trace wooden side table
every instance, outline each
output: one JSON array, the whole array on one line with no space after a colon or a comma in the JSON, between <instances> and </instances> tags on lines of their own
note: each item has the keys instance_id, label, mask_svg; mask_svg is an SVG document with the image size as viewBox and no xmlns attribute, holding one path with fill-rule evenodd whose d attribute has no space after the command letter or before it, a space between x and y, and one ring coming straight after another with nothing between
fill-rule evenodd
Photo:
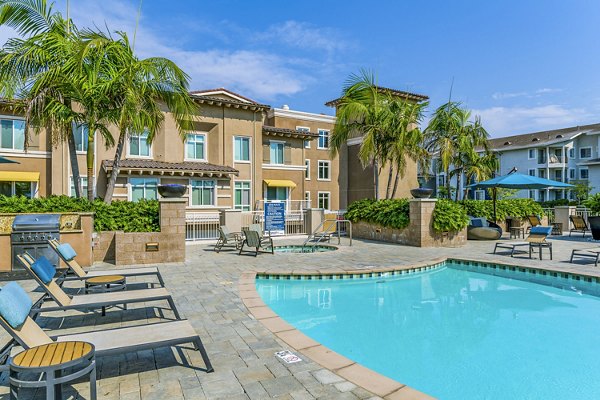
<instances>
[{"instance_id":1,"label":"wooden side table","mask_svg":"<svg viewBox=\"0 0 600 400\"><path fill-rule=\"evenodd\" d=\"M551 234L554 235L562 235L562 228L563 224L559 222L553 222L552 224L551 222L552 230Z\"/></svg>"},{"instance_id":2,"label":"wooden side table","mask_svg":"<svg viewBox=\"0 0 600 400\"><path fill-rule=\"evenodd\" d=\"M85 293L100 293L111 292L115 291L126 290L126 280L125 276L119 275L108 275L104 276L101 276L89 278L85 280ZM102 316L106 316L106 307L102 305ZM126 310L126 306L124 303L124 307Z\"/></svg>"},{"instance_id":3,"label":"wooden side table","mask_svg":"<svg viewBox=\"0 0 600 400\"><path fill-rule=\"evenodd\" d=\"M509 228L510 234L510 238L520 238L520 237L524 238L525 236L525 228L521 226L517 226L519 227L511 227Z\"/></svg>"},{"instance_id":4,"label":"wooden side table","mask_svg":"<svg viewBox=\"0 0 600 400\"><path fill-rule=\"evenodd\" d=\"M70 342L55 342L31 348L23 351L10 360L9 367L10 374L9 379L11 400L19 398L19 388L33 388L46 387L46 400L62 399L62 384L73 381L85 375L90 375L90 399L96 400L96 374L95 347L90 343L78 341ZM37 376L41 375L40 379L31 381L19 378L19 373L32 373ZM64 374L66 369L72 369L71 374Z\"/></svg>"}]
</instances>

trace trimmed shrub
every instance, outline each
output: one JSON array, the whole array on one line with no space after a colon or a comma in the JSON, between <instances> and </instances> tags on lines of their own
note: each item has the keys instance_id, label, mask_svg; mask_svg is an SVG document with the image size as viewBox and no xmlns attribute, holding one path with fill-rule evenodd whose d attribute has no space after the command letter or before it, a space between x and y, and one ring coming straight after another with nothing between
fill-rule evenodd
<instances>
[{"instance_id":1,"label":"trimmed shrub","mask_svg":"<svg viewBox=\"0 0 600 400\"><path fill-rule=\"evenodd\" d=\"M433 214L433 229L438 232L457 232L467 227L469 220L467 213L461 204L447 199L439 199L436 204Z\"/></svg>"},{"instance_id":2,"label":"trimmed shrub","mask_svg":"<svg viewBox=\"0 0 600 400\"><path fill-rule=\"evenodd\" d=\"M521 198L515 199L498 200L496 206L497 221L503 221L509 216L525 218L529 215L544 215L543 210L540 204L529 198ZM463 200L461 203L465 210L467 215L475 217L482 217L493 221L493 202L490 200Z\"/></svg>"},{"instance_id":3,"label":"trimmed shrub","mask_svg":"<svg viewBox=\"0 0 600 400\"><path fill-rule=\"evenodd\" d=\"M0 195L0 212L7 213L45 213L84 212L94 212L94 230L99 231L121 230L127 232L154 232L160 230L159 217L159 206L158 201L154 200L149 201L143 200L137 202L115 201L108 205L99 199L91 202L83 198L74 198L66 196L51 196L44 198L29 199L24 197L9 197Z\"/></svg>"},{"instance_id":4,"label":"trimmed shrub","mask_svg":"<svg viewBox=\"0 0 600 400\"><path fill-rule=\"evenodd\" d=\"M583 203L584 206L594 213L600 213L600 193L596 193L596 194L589 196Z\"/></svg>"},{"instance_id":5,"label":"trimmed shrub","mask_svg":"<svg viewBox=\"0 0 600 400\"><path fill-rule=\"evenodd\" d=\"M542 208L553 208L557 206L575 206L578 204L577 201L565 199L560 199L556 200L542 202L538 202Z\"/></svg>"},{"instance_id":6,"label":"trimmed shrub","mask_svg":"<svg viewBox=\"0 0 600 400\"><path fill-rule=\"evenodd\" d=\"M402 229L409 225L409 202L405 199L392 199L375 201L371 199L363 199L350 204L345 215L346 218L353 222L361 221L379 224L383 226L398 229Z\"/></svg>"}]
</instances>

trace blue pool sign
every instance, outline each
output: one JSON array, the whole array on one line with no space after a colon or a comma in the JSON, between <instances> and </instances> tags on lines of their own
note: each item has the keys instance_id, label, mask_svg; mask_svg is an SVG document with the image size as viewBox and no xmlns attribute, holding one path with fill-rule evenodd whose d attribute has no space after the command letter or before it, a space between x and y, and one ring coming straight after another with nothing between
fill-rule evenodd
<instances>
[{"instance_id":1,"label":"blue pool sign","mask_svg":"<svg viewBox=\"0 0 600 400\"><path fill-rule=\"evenodd\" d=\"M264 224L266 232L272 235L285 235L285 202L265 202L264 217L265 224Z\"/></svg>"}]
</instances>

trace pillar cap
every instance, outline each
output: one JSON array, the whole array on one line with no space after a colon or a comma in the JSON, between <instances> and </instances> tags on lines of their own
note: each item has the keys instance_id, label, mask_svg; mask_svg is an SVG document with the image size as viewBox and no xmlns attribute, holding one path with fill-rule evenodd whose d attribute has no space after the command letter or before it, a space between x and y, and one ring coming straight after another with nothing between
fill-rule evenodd
<instances>
[{"instance_id":1,"label":"pillar cap","mask_svg":"<svg viewBox=\"0 0 600 400\"><path fill-rule=\"evenodd\" d=\"M161 203L186 203L188 202L188 198L180 197L178 198L161 198L158 200L160 204Z\"/></svg>"}]
</instances>

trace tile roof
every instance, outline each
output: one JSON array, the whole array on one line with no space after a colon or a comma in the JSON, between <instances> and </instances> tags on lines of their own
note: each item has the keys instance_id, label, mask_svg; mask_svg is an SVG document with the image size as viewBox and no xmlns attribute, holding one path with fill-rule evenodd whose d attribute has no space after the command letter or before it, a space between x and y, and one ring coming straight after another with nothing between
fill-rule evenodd
<instances>
[{"instance_id":1,"label":"tile roof","mask_svg":"<svg viewBox=\"0 0 600 400\"><path fill-rule=\"evenodd\" d=\"M522 148L535 147L542 145L551 145L557 143L561 143L572 139L581 134L596 130L600 131L600 124L592 124L537 132L489 139L490 148L497 151L508 150L514 150Z\"/></svg>"},{"instance_id":2,"label":"tile roof","mask_svg":"<svg viewBox=\"0 0 600 400\"><path fill-rule=\"evenodd\" d=\"M267 134L271 134L290 137L293 136L300 136L308 138L318 137L320 135L315 132L310 132L292 129L282 128L264 125L263 126L263 133Z\"/></svg>"},{"instance_id":3,"label":"tile roof","mask_svg":"<svg viewBox=\"0 0 600 400\"><path fill-rule=\"evenodd\" d=\"M194 162L186 161L178 163L166 162L153 160L135 159L123 159L120 163L120 169L158 170L169 172L173 171L184 172L197 172L208 173L231 174L237 175L239 171L231 167L227 166L213 164L202 162ZM112 169L113 160L103 160L102 163L103 168L107 171Z\"/></svg>"},{"instance_id":4,"label":"tile roof","mask_svg":"<svg viewBox=\"0 0 600 400\"><path fill-rule=\"evenodd\" d=\"M405 97L406 99L415 101L420 102L428 100L429 98L428 96L410 92L398 90L380 86L377 86L379 93L388 92L395 96L401 97ZM341 98L337 98L337 99L326 102L325 105L329 107L335 107L339 102Z\"/></svg>"}]
</instances>

